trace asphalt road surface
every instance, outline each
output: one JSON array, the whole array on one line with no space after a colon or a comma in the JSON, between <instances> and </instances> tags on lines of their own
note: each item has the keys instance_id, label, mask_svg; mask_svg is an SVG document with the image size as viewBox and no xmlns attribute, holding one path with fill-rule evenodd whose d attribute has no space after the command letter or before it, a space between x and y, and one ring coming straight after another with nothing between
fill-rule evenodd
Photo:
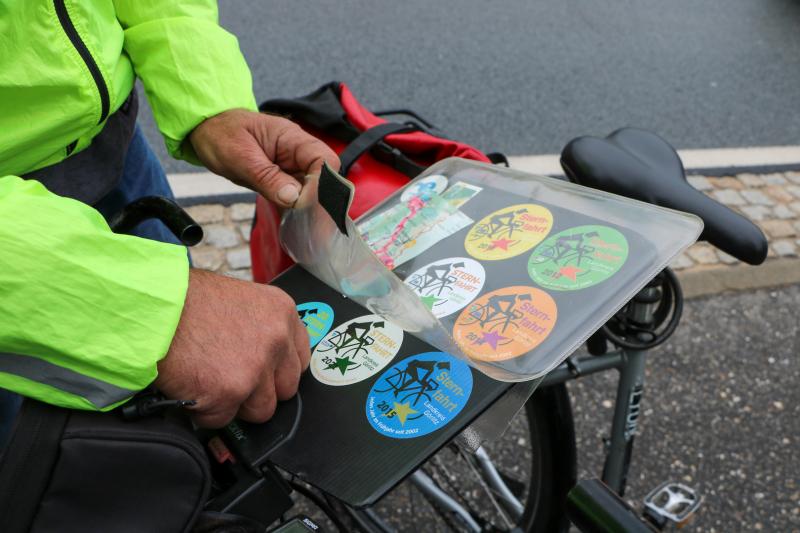
<instances>
[{"instance_id":1,"label":"asphalt road surface","mask_svg":"<svg viewBox=\"0 0 800 533\"><path fill-rule=\"evenodd\" d=\"M367 105L375 107L410 107L422 113L453 136L487 150L499 150L514 155L557 153L568 140L582 134L604 134L625 124L654 129L680 148L703 148L800 144L800 2L796 0L671 0L585 0L547 1L513 0L465 0L457 2L346 0L320 0L315 2L238 0L221 2L221 24L237 35L253 72L257 99L299 96L330 80L346 80ZM143 119L149 140L156 146L169 171L189 171L192 167L168 159L162 143L145 109Z\"/></svg>"}]
</instances>

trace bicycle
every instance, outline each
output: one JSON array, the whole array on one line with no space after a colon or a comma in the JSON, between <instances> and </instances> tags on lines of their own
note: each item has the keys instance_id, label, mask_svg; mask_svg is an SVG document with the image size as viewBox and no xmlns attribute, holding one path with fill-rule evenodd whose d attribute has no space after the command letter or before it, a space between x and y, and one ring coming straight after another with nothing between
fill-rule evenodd
<instances>
[{"instance_id":1,"label":"bicycle","mask_svg":"<svg viewBox=\"0 0 800 533\"><path fill-rule=\"evenodd\" d=\"M356 509L333 494L325 494L271 463L270 457L288 435L271 429L281 424L244 428L235 422L221 432L200 435L209 442L228 444L226 459L214 463L216 488L207 506L210 511L246 516L263 524L276 524L274 531L316 531L321 521L342 531L386 532L407 526L406 519L420 520L411 527L424 530L485 531L563 531L567 529L567 495L576 483L576 456L574 426L566 383L595 373L617 370L619 375L610 434L601 479L617 496L624 494L645 389L644 374L648 352L665 341L676 330L682 311L682 294L677 277L668 267L656 276L587 342L588 353L574 354L546 375L536 391L531 383L513 384L477 418L462 426L460 435L418 464L409 465L412 472L401 486L388 491L374 506ZM687 185L678 154L663 140L649 132L628 129L615 132L608 139L626 141L626 149L635 155L629 159L621 158L609 144L572 141L561 156L567 176L573 181L697 214L707 224L703 238L737 258L757 265L766 257L766 238L753 224ZM570 500L571 515L584 530L601 531L614 526L635 532L645 525L615 502L613 493L580 483ZM645 503L648 522L658 528L687 520L699 505L699 498L689 487L671 482L655 489ZM437 388L430 379L436 364L409 364L388 377L385 390L404 401L426 401ZM469 438L499 420L512 420L502 439L475 447ZM488 321L500 314L505 328L513 319L513 302L508 306L479 311L471 318ZM274 418L291 420L300 408L301 399L280 406ZM502 464L491 457L513 450L513 461ZM359 467L356 457L337 467L345 470ZM296 507L313 516L287 517L290 510ZM413 516L397 517L399 507L410 508ZM653 161L646 156L656 149L666 156ZM508 411L520 404L519 398L528 398L518 413ZM240 531L254 531L243 518ZM647 168L637 166L648 160Z\"/></svg>"}]
</instances>

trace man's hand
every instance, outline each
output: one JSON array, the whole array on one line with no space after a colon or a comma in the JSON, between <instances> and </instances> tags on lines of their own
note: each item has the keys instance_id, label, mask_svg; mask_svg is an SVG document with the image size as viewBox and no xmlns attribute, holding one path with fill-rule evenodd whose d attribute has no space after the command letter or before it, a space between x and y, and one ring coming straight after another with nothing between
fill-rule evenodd
<instances>
[{"instance_id":1,"label":"man's hand","mask_svg":"<svg viewBox=\"0 0 800 533\"><path fill-rule=\"evenodd\" d=\"M339 158L326 144L307 133L294 123L284 118L243 110L236 109L221 113L204 121L193 130L189 137L196 154L209 170L225 177L238 184L254 190L281 207L290 207L298 197L301 186L297 179L319 171L325 161L334 169L339 169Z\"/></svg>"},{"instance_id":2,"label":"man's hand","mask_svg":"<svg viewBox=\"0 0 800 533\"><path fill-rule=\"evenodd\" d=\"M273 415L278 400L287 400L296 393L301 372L309 366L310 354L308 334L298 316L294 302L286 293L274 287L241 281L202 271L192 270L183 312L167 356L158 363L159 375L154 384L169 398L198 401L193 408L195 421L204 427L221 427L237 416L252 422L264 422Z\"/></svg>"}]
</instances>

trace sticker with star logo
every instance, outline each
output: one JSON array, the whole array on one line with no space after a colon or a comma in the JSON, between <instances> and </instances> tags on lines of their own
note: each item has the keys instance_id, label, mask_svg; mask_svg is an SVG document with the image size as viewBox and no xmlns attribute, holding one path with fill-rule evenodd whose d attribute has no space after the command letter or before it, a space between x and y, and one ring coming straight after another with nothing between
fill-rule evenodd
<instances>
[{"instance_id":1,"label":"sticker with star logo","mask_svg":"<svg viewBox=\"0 0 800 533\"><path fill-rule=\"evenodd\" d=\"M373 385L366 402L366 416L372 427L384 436L400 439L414 438L429 434L445 426L457 416L468 402L473 386L472 371L466 363L448 354L441 352L426 352L403 360L388 368Z\"/></svg>"},{"instance_id":2,"label":"sticker with star logo","mask_svg":"<svg viewBox=\"0 0 800 533\"><path fill-rule=\"evenodd\" d=\"M629 248L627 240L621 232L613 228L601 225L585 225L567 229L549 237L534 249L528 261L528 272L534 282L546 289L564 291L581 289L593 286L607 279L617 272L627 260Z\"/></svg>"},{"instance_id":3,"label":"sticker with star logo","mask_svg":"<svg viewBox=\"0 0 800 533\"><path fill-rule=\"evenodd\" d=\"M513 286L486 293L465 308L456 320L453 330L453 337L461 349L469 356L484 361L498 361L513 358L529 352L546 339L556 324L557 314L557 306L552 297L540 289L523 286Z\"/></svg>"},{"instance_id":4,"label":"sticker with star logo","mask_svg":"<svg viewBox=\"0 0 800 533\"><path fill-rule=\"evenodd\" d=\"M332 326L334 317L334 311L328 304L321 302L308 302L297 305L297 309L299 317L304 324L309 335L310 344L311 348L317 345L322 338L327 334Z\"/></svg>"},{"instance_id":5,"label":"sticker with star logo","mask_svg":"<svg viewBox=\"0 0 800 533\"><path fill-rule=\"evenodd\" d=\"M359 382L372 376L389 364L398 352L403 340L403 329L376 315L365 315L345 322L332 330L321 340L312 353L310 365L312 375L321 382L328 385L343 386Z\"/></svg>"},{"instance_id":6,"label":"sticker with star logo","mask_svg":"<svg viewBox=\"0 0 800 533\"><path fill-rule=\"evenodd\" d=\"M486 274L482 265L473 259L461 257L454 257L433 262L419 269L408 276L404 282L414 291L437 318L445 317L461 309L477 297L484 285Z\"/></svg>"},{"instance_id":7,"label":"sticker with star logo","mask_svg":"<svg viewBox=\"0 0 800 533\"><path fill-rule=\"evenodd\" d=\"M529 250L542 241L549 232L553 223L552 213L545 207L534 204L518 204L501 209L488 215L475 224L468 233L465 239L465 249L473 257L480 260L502 260L517 256Z\"/></svg>"}]
</instances>

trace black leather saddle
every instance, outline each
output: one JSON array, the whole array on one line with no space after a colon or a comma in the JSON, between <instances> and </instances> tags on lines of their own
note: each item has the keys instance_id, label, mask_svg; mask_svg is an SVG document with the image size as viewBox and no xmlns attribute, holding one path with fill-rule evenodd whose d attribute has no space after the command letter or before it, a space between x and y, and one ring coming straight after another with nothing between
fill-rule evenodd
<instances>
[{"instance_id":1,"label":"black leather saddle","mask_svg":"<svg viewBox=\"0 0 800 533\"><path fill-rule=\"evenodd\" d=\"M622 128L603 138L585 136L574 139L567 144L561 154L561 164L568 178L575 183L669 208L695 214L704 221L705 227L700 238L707 241L721 250L747 263L755 265L763 262L767 256L768 246L766 238L759 228L749 220L692 187L686 180L683 164L675 149L659 136L649 131L633 128Z\"/></svg>"}]
</instances>

